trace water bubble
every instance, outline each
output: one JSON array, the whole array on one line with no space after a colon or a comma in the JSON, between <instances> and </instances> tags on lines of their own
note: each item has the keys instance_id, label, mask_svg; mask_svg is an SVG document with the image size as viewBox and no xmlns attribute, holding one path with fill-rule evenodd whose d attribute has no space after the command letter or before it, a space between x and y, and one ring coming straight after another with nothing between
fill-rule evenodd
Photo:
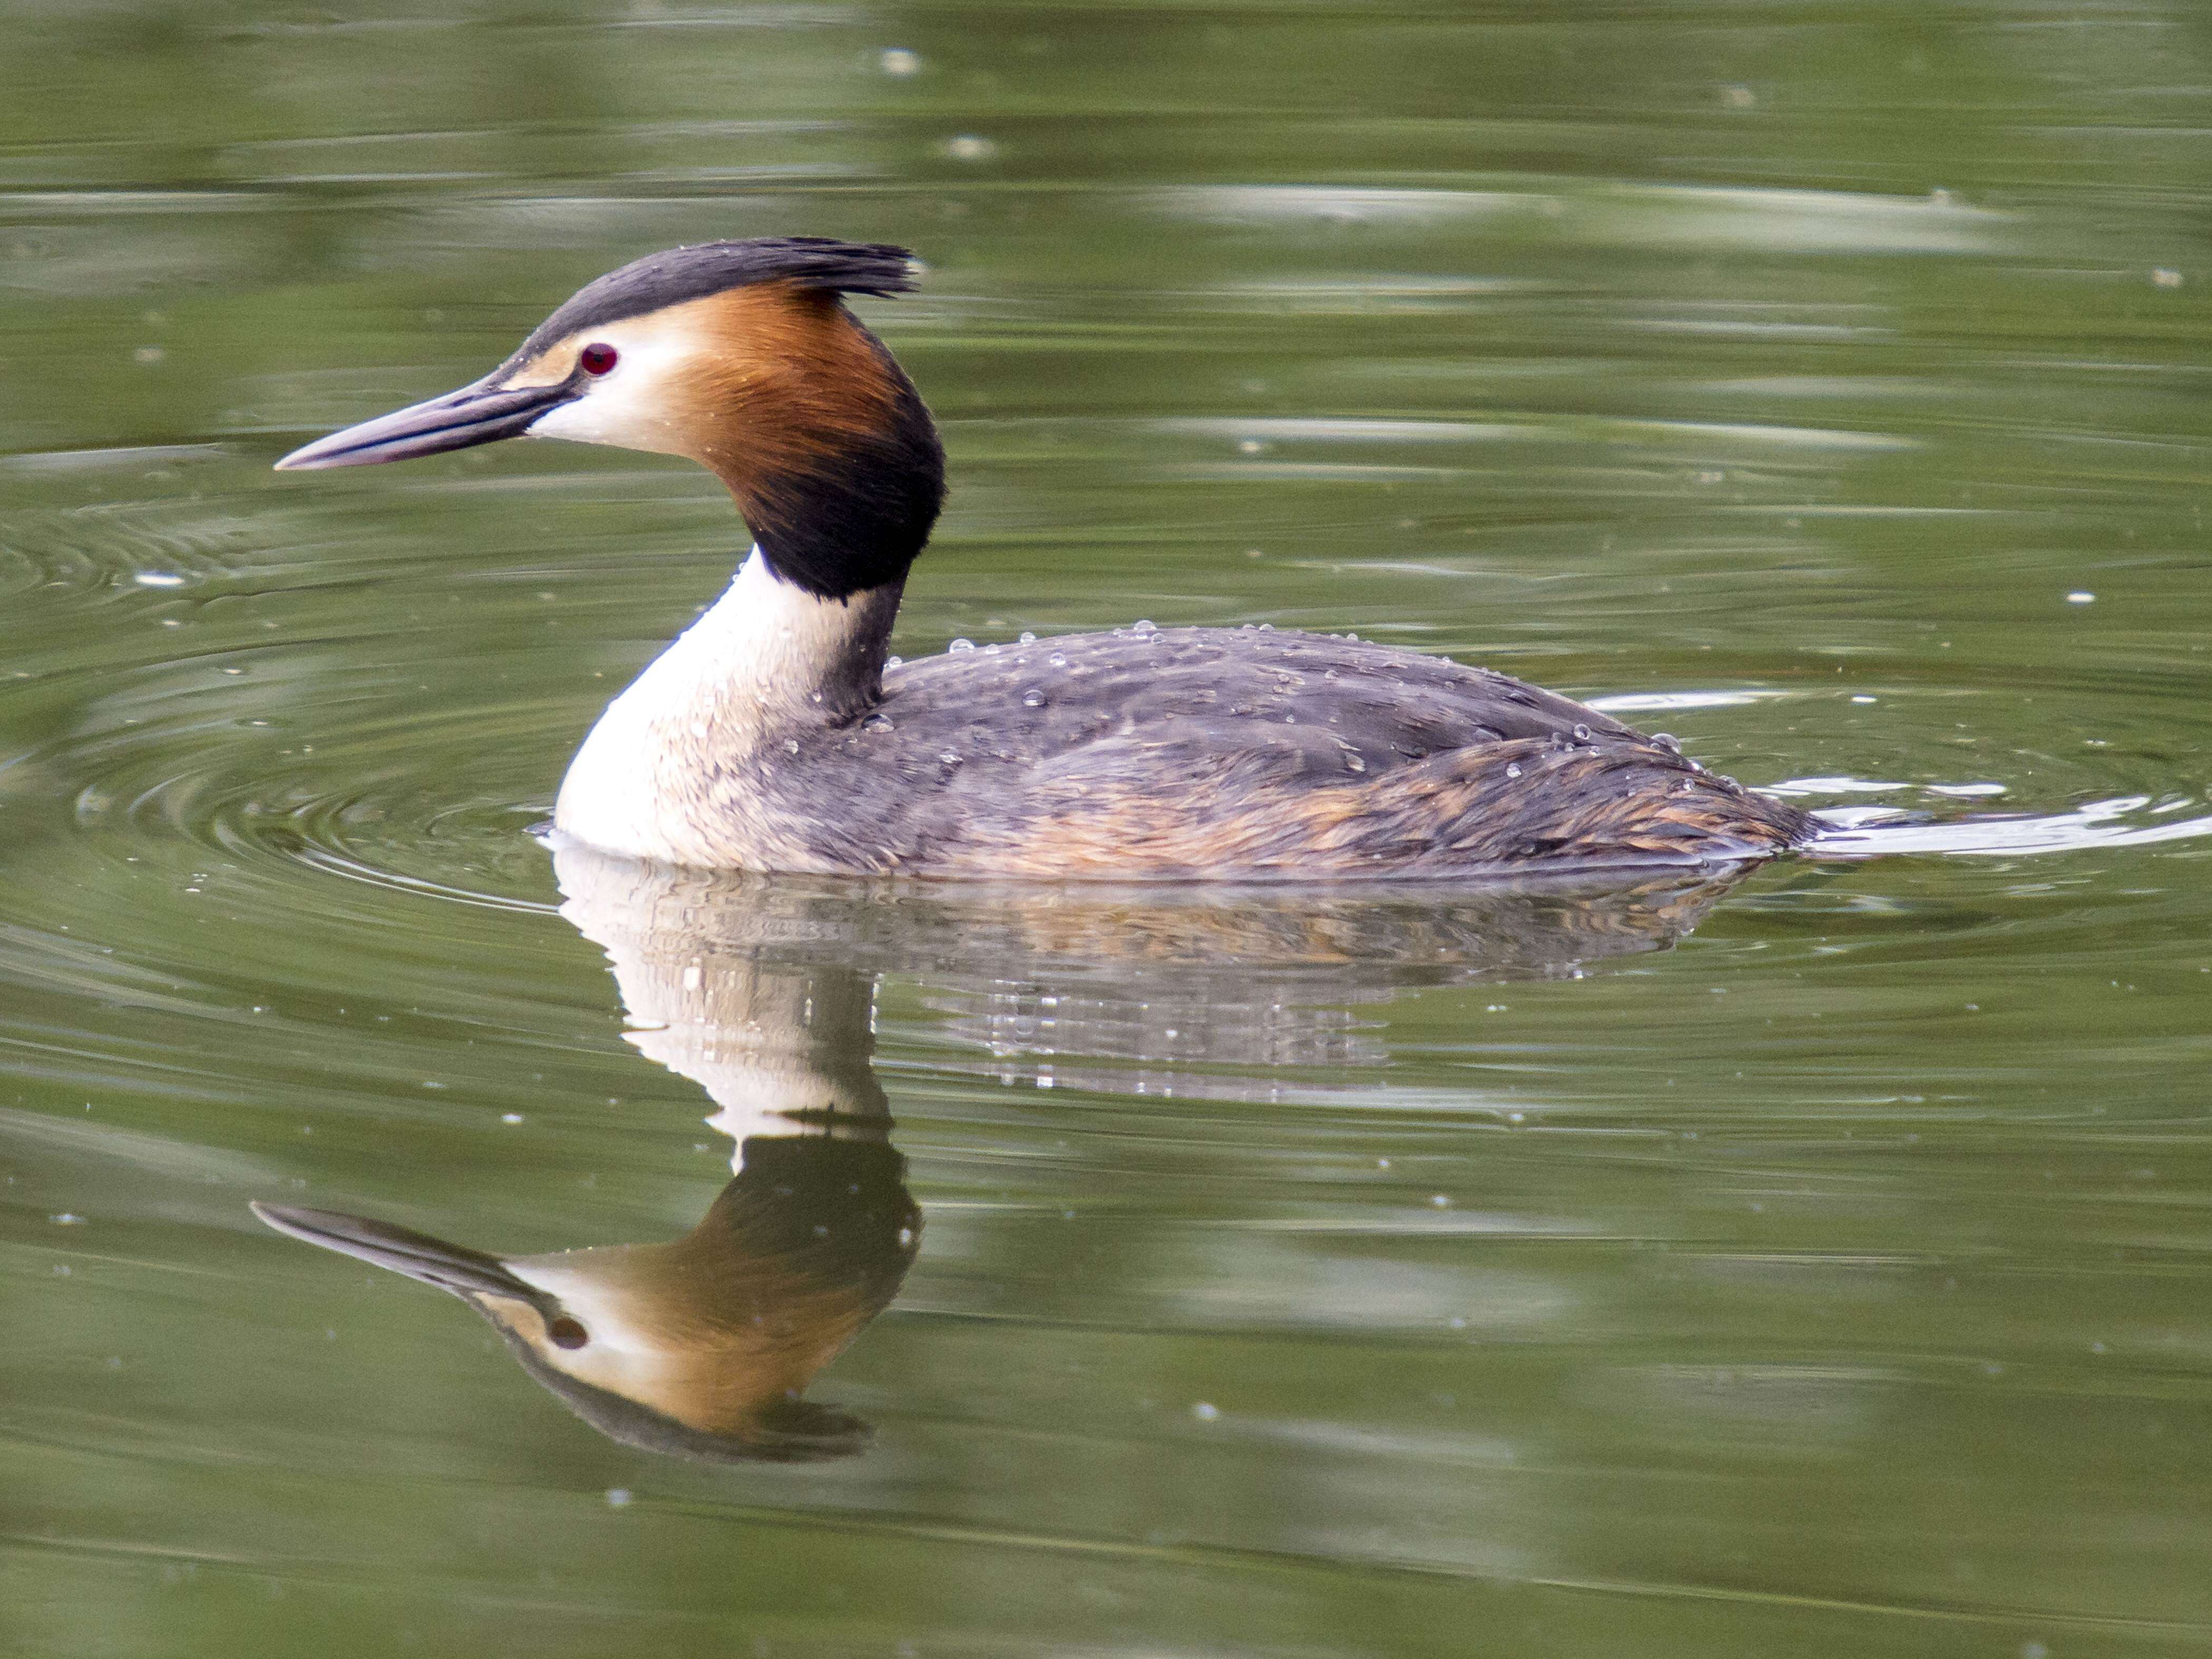
<instances>
[{"instance_id":1,"label":"water bubble","mask_svg":"<svg viewBox=\"0 0 2212 1659\"><path fill-rule=\"evenodd\" d=\"M885 665L887 669L898 667L902 665L902 657L896 655L890 655L886 659Z\"/></svg>"},{"instance_id":2,"label":"water bubble","mask_svg":"<svg viewBox=\"0 0 2212 1659\"><path fill-rule=\"evenodd\" d=\"M956 654L971 652L975 648L974 642L967 638L962 637L952 640L948 647L948 653Z\"/></svg>"},{"instance_id":3,"label":"water bubble","mask_svg":"<svg viewBox=\"0 0 2212 1659\"><path fill-rule=\"evenodd\" d=\"M800 746L796 738L785 738L782 743L782 747L787 753L794 756L799 753Z\"/></svg>"},{"instance_id":4,"label":"water bubble","mask_svg":"<svg viewBox=\"0 0 2212 1659\"><path fill-rule=\"evenodd\" d=\"M1001 647L998 643L993 642L985 645L982 648L984 654L990 655L995 655L1000 653Z\"/></svg>"},{"instance_id":5,"label":"water bubble","mask_svg":"<svg viewBox=\"0 0 2212 1659\"><path fill-rule=\"evenodd\" d=\"M1141 619L1132 624L1132 631L1139 635L1150 634L1157 631L1155 623L1148 619Z\"/></svg>"},{"instance_id":6,"label":"water bubble","mask_svg":"<svg viewBox=\"0 0 2212 1659\"><path fill-rule=\"evenodd\" d=\"M1358 754L1347 754L1345 758L1346 769L1354 773L1364 773L1366 769L1366 763Z\"/></svg>"},{"instance_id":7,"label":"water bubble","mask_svg":"<svg viewBox=\"0 0 2212 1659\"><path fill-rule=\"evenodd\" d=\"M1018 642L1023 645L1035 644L1037 637L1033 631L1024 630L1019 635Z\"/></svg>"},{"instance_id":8,"label":"water bubble","mask_svg":"<svg viewBox=\"0 0 2212 1659\"><path fill-rule=\"evenodd\" d=\"M1650 742L1656 746L1670 753L1679 755L1681 751L1681 745L1679 739L1671 733L1662 732L1650 733Z\"/></svg>"},{"instance_id":9,"label":"water bubble","mask_svg":"<svg viewBox=\"0 0 2212 1659\"><path fill-rule=\"evenodd\" d=\"M1064 653L1054 652L1048 658L1048 665L1055 668L1062 668L1066 666L1068 659Z\"/></svg>"},{"instance_id":10,"label":"water bubble","mask_svg":"<svg viewBox=\"0 0 2212 1659\"><path fill-rule=\"evenodd\" d=\"M894 730L894 723L888 716L879 713L872 714L861 723L865 730L876 732L887 732Z\"/></svg>"},{"instance_id":11,"label":"water bubble","mask_svg":"<svg viewBox=\"0 0 2212 1659\"><path fill-rule=\"evenodd\" d=\"M1591 737L1591 731L1588 725L1583 723L1576 723L1571 729L1571 735L1577 742L1588 742Z\"/></svg>"},{"instance_id":12,"label":"water bubble","mask_svg":"<svg viewBox=\"0 0 2212 1659\"><path fill-rule=\"evenodd\" d=\"M1516 763L1509 763L1505 769L1505 775L1510 779L1519 779L1522 775L1522 768Z\"/></svg>"},{"instance_id":13,"label":"water bubble","mask_svg":"<svg viewBox=\"0 0 2212 1659\"><path fill-rule=\"evenodd\" d=\"M1047 700L1046 695L1041 689L1031 687L1022 693L1021 701L1024 707L1033 709L1045 706Z\"/></svg>"},{"instance_id":14,"label":"water bubble","mask_svg":"<svg viewBox=\"0 0 2212 1659\"><path fill-rule=\"evenodd\" d=\"M957 767L963 763L963 757L956 750L948 749L939 751L938 759L945 767Z\"/></svg>"}]
</instances>

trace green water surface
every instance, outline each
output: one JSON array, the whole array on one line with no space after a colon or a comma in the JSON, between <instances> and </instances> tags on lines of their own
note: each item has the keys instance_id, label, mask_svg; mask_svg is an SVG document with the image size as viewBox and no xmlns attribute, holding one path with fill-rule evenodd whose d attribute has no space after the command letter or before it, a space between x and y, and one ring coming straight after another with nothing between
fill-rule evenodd
<instances>
[{"instance_id":1,"label":"green water surface","mask_svg":"<svg viewBox=\"0 0 2212 1659\"><path fill-rule=\"evenodd\" d=\"M573 0L14 0L0 29L0 1652L72 1655L1359 1656L2081 1656L2212 1650L2211 715L2212 10L2188 0L1565 0L1073 4ZM893 649L1152 621L1329 629L1498 666L1674 732L1705 763L1832 813L1886 857L1778 862L1732 885L1267 894L691 883L563 863L529 834L599 708L724 584L745 539L719 485L673 460L532 442L354 473L273 475L268 463L315 434L473 380L582 281L674 242L799 232L911 244L930 267L915 296L861 303L942 421L956 486ZM350 1212L502 1254L677 1238L708 1214L736 1162L765 1316L858 1331L804 1391L848 1425L832 1456L696 1462L595 1432L451 1297L263 1227L249 1200Z\"/></svg>"}]
</instances>

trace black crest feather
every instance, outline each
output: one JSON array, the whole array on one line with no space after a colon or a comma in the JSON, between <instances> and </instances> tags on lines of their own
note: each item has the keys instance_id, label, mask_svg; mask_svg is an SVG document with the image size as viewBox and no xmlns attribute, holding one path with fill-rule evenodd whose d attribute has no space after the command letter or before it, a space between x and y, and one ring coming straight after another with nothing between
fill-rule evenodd
<instances>
[{"instance_id":1,"label":"black crest feather","mask_svg":"<svg viewBox=\"0 0 2212 1659\"><path fill-rule=\"evenodd\" d=\"M587 284L539 325L516 356L520 360L576 332L746 285L782 281L820 291L888 296L911 290L915 285L914 257L909 250L892 245L853 243L829 238L795 236L718 241L666 250L645 256Z\"/></svg>"}]
</instances>

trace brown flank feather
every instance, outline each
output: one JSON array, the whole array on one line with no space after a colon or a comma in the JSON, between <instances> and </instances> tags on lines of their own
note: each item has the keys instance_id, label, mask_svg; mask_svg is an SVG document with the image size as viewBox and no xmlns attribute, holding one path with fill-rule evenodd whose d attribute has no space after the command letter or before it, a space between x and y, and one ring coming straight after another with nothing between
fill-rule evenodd
<instances>
[{"instance_id":1,"label":"brown flank feather","mask_svg":"<svg viewBox=\"0 0 2212 1659\"><path fill-rule=\"evenodd\" d=\"M975 841L947 852L946 871L1027 877L1420 876L1569 862L1634 866L1762 856L1786 847L1804 830L1802 815L1654 744L1616 741L1573 746L1535 738L1450 750L1371 778L1286 792L1233 754L1206 762L1198 775L1146 775L1144 766L1032 778L1029 799L999 819L982 818L967 827Z\"/></svg>"}]
</instances>

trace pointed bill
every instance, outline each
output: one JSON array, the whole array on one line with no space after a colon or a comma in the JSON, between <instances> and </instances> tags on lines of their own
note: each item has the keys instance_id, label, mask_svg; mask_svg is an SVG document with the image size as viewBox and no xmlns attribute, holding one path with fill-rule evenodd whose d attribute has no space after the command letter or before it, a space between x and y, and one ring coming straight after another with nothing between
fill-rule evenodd
<instances>
[{"instance_id":1,"label":"pointed bill","mask_svg":"<svg viewBox=\"0 0 2212 1659\"><path fill-rule=\"evenodd\" d=\"M580 395L574 378L547 385L517 387L501 386L489 377L459 390L340 430L300 448L275 463L276 470L314 470L375 464L441 453L518 435L549 410Z\"/></svg>"},{"instance_id":2,"label":"pointed bill","mask_svg":"<svg viewBox=\"0 0 2212 1659\"><path fill-rule=\"evenodd\" d=\"M511 1273L495 1257L392 1224L340 1212L252 1201L249 1207L267 1224L288 1236L356 1258L462 1296L495 1296L538 1304L544 1293Z\"/></svg>"}]
</instances>

